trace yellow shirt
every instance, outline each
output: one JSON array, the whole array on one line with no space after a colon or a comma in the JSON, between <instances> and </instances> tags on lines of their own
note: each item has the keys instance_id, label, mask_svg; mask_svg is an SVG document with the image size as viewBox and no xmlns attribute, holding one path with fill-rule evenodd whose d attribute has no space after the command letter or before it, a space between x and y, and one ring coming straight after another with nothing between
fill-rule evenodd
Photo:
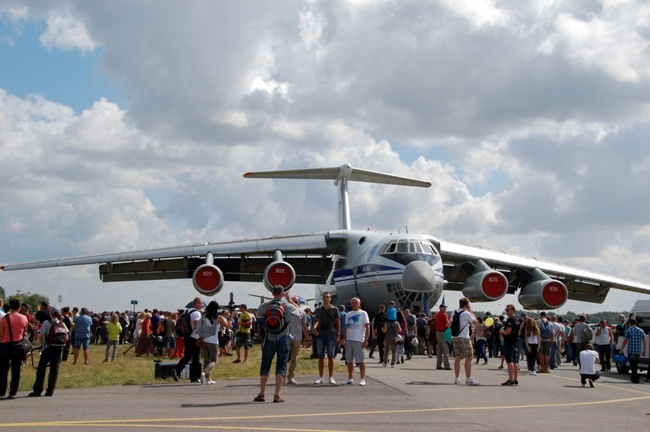
<instances>
[{"instance_id":1,"label":"yellow shirt","mask_svg":"<svg viewBox=\"0 0 650 432\"><path fill-rule=\"evenodd\" d=\"M245 333L250 333L252 325L252 315L248 312L243 312L239 315L238 320L238 332ZM247 328L243 327L241 324L242 321L250 321L251 325Z\"/></svg>"},{"instance_id":2,"label":"yellow shirt","mask_svg":"<svg viewBox=\"0 0 650 432\"><path fill-rule=\"evenodd\" d=\"M114 323L110 322L108 325L108 340L114 341L119 340L119 333L120 335L122 329L120 324L119 323Z\"/></svg>"}]
</instances>

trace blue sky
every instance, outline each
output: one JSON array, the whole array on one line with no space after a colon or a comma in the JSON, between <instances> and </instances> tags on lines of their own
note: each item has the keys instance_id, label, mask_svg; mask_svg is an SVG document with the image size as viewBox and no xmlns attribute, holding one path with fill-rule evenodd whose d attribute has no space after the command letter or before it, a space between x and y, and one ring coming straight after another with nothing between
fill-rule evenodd
<instances>
[{"instance_id":1,"label":"blue sky","mask_svg":"<svg viewBox=\"0 0 650 432\"><path fill-rule=\"evenodd\" d=\"M77 114L90 107L94 102L103 97L120 105L123 105L123 92L114 85L101 70L102 52L101 46L91 52L84 53L78 50L65 51L58 49L50 49L43 47L38 38L45 30L45 22L36 20L24 21L17 24L0 19L0 86L13 95L24 98L31 94L39 94L49 100L56 101L73 108Z\"/></svg>"}]
</instances>

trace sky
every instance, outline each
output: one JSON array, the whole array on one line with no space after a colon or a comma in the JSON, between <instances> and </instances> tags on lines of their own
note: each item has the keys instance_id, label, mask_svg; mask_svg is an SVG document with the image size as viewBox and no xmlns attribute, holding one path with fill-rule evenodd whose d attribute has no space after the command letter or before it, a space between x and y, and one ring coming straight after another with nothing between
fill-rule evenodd
<instances>
[{"instance_id":1,"label":"sky","mask_svg":"<svg viewBox=\"0 0 650 432\"><path fill-rule=\"evenodd\" d=\"M241 176L248 171L338 166L343 164L431 181L430 190L362 184L350 185L352 226L364 230L421 232L454 241L506 251L650 283L650 150L650 3L632 0L548 0L539 2L454 0L407 1L367 0L211 2L145 1L86 2L69 0L38 2L0 0L0 263L7 263L336 229L336 188L324 181L246 180ZM55 304L85 306L95 310L131 309L131 299L141 307L175 309L195 297L190 280L101 284L96 265L0 273L0 284L7 293L33 292L48 296ZM604 305L570 302L559 311L628 310L641 295L612 290ZM260 285L227 284L216 299L224 304L232 291L237 302L258 303L248 293L266 293ZM517 296L507 296L497 304L485 304L494 313ZM293 289L304 297L312 297L309 285ZM458 299L458 293L448 293L447 304Z\"/></svg>"}]
</instances>

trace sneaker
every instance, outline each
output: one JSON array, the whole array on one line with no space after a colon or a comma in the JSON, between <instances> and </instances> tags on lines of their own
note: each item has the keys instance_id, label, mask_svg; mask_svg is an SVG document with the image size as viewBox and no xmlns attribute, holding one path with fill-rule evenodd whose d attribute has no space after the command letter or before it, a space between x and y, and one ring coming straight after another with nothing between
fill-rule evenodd
<instances>
[{"instance_id":1,"label":"sneaker","mask_svg":"<svg viewBox=\"0 0 650 432\"><path fill-rule=\"evenodd\" d=\"M177 382L179 381L178 374L175 369L172 369L172 376L173 380Z\"/></svg>"},{"instance_id":2,"label":"sneaker","mask_svg":"<svg viewBox=\"0 0 650 432\"><path fill-rule=\"evenodd\" d=\"M513 382L514 386L518 386L518 381L516 380Z\"/></svg>"},{"instance_id":3,"label":"sneaker","mask_svg":"<svg viewBox=\"0 0 650 432\"><path fill-rule=\"evenodd\" d=\"M479 383L472 379L474 378L470 377L466 379L465 382L466 385L478 385Z\"/></svg>"},{"instance_id":4,"label":"sneaker","mask_svg":"<svg viewBox=\"0 0 650 432\"><path fill-rule=\"evenodd\" d=\"M500 385L504 386L514 386L514 382L510 380L508 380Z\"/></svg>"},{"instance_id":5,"label":"sneaker","mask_svg":"<svg viewBox=\"0 0 650 432\"><path fill-rule=\"evenodd\" d=\"M298 385L298 382L294 379L296 378L291 378L288 380L288 384L294 385Z\"/></svg>"},{"instance_id":6,"label":"sneaker","mask_svg":"<svg viewBox=\"0 0 650 432\"><path fill-rule=\"evenodd\" d=\"M393 364L391 364L391 368L394 368L396 366Z\"/></svg>"},{"instance_id":7,"label":"sneaker","mask_svg":"<svg viewBox=\"0 0 650 432\"><path fill-rule=\"evenodd\" d=\"M323 384L324 381L322 377L318 378L320 379L315 380L315 382L313 383L318 384Z\"/></svg>"},{"instance_id":8,"label":"sneaker","mask_svg":"<svg viewBox=\"0 0 650 432\"><path fill-rule=\"evenodd\" d=\"M488 365L488 362L486 361L481 364L483 365Z\"/></svg>"},{"instance_id":9,"label":"sneaker","mask_svg":"<svg viewBox=\"0 0 650 432\"><path fill-rule=\"evenodd\" d=\"M585 388L583 387L586 387L586 384L584 383L582 383L581 386L581 387Z\"/></svg>"},{"instance_id":10,"label":"sneaker","mask_svg":"<svg viewBox=\"0 0 650 432\"><path fill-rule=\"evenodd\" d=\"M382 365L385 369L387 367L387 363L382 363Z\"/></svg>"},{"instance_id":11,"label":"sneaker","mask_svg":"<svg viewBox=\"0 0 650 432\"><path fill-rule=\"evenodd\" d=\"M455 384L456 384L460 385L461 383L461 381L459 377L456 377L454 383Z\"/></svg>"},{"instance_id":12,"label":"sneaker","mask_svg":"<svg viewBox=\"0 0 650 432\"><path fill-rule=\"evenodd\" d=\"M205 383L208 385L212 385L216 384L216 382L210 379L211 380L209 380Z\"/></svg>"},{"instance_id":13,"label":"sneaker","mask_svg":"<svg viewBox=\"0 0 650 432\"><path fill-rule=\"evenodd\" d=\"M535 370L533 370L529 372L529 375L535 376L537 374Z\"/></svg>"},{"instance_id":14,"label":"sneaker","mask_svg":"<svg viewBox=\"0 0 650 432\"><path fill-rule=\"evenodd\" d=\"M329 384L334 385L336 384L336 382L333 377L330 376L329 379Z\"/></svg>"},{"instance_id":15,"label":"sneaker","mask_svg":"<svg viewBox=\"0 0 650 432\"><path fill-rule=\"evenodd\" d=\"M365 379L361 379L359 383L360 386L365 386L366 384Z\"/></svg>"},{"instance_id":16,"label":"sneaker","mask_svg":"<svg viewBox=\"0 0 650 432\"><path fill-rule=\"evenodd\" d=\"M205 384L206 382L205 374L203 371L200 376L200 382L201 384Z\"/></svg>"},{"instance_id":17,"label":"sneaker","mask_svg":"<svg viewBox=\"0 0 650 432\"><path fill-rule=\"evenodd\" d=\"M41 394L40 393L32 392L28 394L28 397L41 397Z\"/></svg>"},{"instance_id":18,"label":"sneaker","mask_svg":"<svg viewBox=\"0 0 650 432\"><path fill-rule=\"evenodd\" d=\"M594 388L594 385L593 380L589 379L588 380L589 386L590 388Z\"/></svg>"},{"instance_id":19,"label":"sneaker","mask_svg":"<svg viewBox=\"0 0 650 432\"><path fill-rule=\"evenodd\" d=\"M341 384L344 385L350 385L354 384L354 380L352 379L348 379L346 380Z\"/></svg>"}]
</instances>

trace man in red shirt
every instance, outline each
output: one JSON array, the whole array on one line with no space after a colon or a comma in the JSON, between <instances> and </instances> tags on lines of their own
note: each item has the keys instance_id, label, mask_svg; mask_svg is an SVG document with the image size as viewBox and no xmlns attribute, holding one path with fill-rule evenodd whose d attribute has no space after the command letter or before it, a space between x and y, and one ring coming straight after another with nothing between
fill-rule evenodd
<instances>
[{"instance_id":1,"label":"man in red shirt","mask_svg":"<svg viewBox=\"0 0 650 432\"><path fill-rule=\"evenodd\" d=\"M447 308L445 304L441 304L439 307L439 312L435 314L436 328L437 354L437 365L436 369L440 370L443 369L443 361L445 370L451 370L449 359L449 350L447 342L445 339L445 330L452 324L446 312Z\"/></svg>"}]
</instances>

